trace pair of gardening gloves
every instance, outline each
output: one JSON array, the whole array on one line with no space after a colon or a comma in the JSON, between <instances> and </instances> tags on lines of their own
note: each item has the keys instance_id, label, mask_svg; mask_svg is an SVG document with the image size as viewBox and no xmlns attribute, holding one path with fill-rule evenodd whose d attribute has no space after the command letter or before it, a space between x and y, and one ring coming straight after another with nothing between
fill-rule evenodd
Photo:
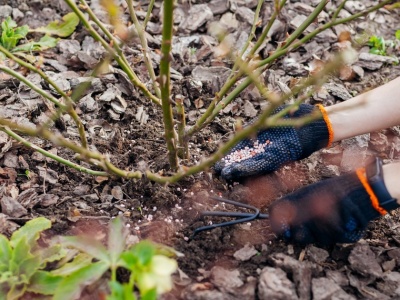
<instances>
[{"instance_id":1,"label":"pair of gardening gloves","mask_svg":"<svg viewBox=\"0 0 400 300\"><path fill-rule=\"evenodd\" d=\"M382 183L377 191L371 181L376 179L371 172L377 168L381 170L381 162L378 160L371 165L360 169L355 172L321 181L298 190L275 201L269 208L269 215L271 227L274 232L288 242L303 244L315 243L322 245L332 245L336 243L353 243L360 239L363 235L369 222L374 219L399 206L395 199L391 199L381 177ZM317 150L329 146L333 137L333 133L329 119L323 107L319 105L323 118L311 122L301 127L281 127L271 128L258 132L255 139L247 139L240 142L220 161L214 166L215 172L227 181L237 181L249 176L265 174L276 170L285 163L302 159L307 157ZM284 118L293 119L300 118L308 115L314 111L315 107L311 105L301 104L296 111L288 114ZM241 160L231 158L245 149L251 149L256 141L264 146L264 151L258 151L249 158ZM277 111L284 108L280 107Z\"/></svg>"}]
</instances>

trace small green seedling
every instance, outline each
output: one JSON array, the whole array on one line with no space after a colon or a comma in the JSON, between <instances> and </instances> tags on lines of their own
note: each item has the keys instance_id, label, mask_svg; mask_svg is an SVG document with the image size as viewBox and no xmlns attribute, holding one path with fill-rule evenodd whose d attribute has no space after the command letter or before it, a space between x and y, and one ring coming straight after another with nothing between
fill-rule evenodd
<instances>
[{"instance_id":1,"label":"small green seedling","mask_svg":"<svg viewBox=\"0 0 400 300\"><path fill-rule=\"evenodd\" d=\"M25 176L29 179L31 179L31 177L30 170L25 170L24 174L16 174L19 176Z\"/></svg>"},{"instance_id":2,"label":"small green seedling","mask_svg":"<svg viewBox=\"0 0 400 300\"><path fill-rule=\"evenodd\" d=\"M179 254L169 248L145 241L136 244L126 250L126 236L123 223L120 218L116 218L110 224L107 247L103 245L100 241L90 237L73 236L69 237L62 237L61 242L64 246L79 250L80 254L74 258L71 262L52 272L53 275L63 275L64 279L60 283L54 294L54 300L62 300L75 299L79 297L84 287L100 278L109 270L111 271L111 279L109 283L111 294L106 298L109 300L133 300L137 299L134 293L134 287L138 288L140 295L140 299L147 300L151 300L156 299L158 295L170 290L172 286L171 274L176 271L177 267L176 261L168 256ZM117 281L116 276L117 268L124 268L130 271L130 278L128 283L121 283Z\"/></svg>"},{"instance_id":3,"label":"small green seedling","mask_svg":"<svg viewBox=\"0 0 400 300\"><path fill-rule=\"evenodd\" d=\"M4 235L0 235L0 300L11 300L18 299L26 293L30 292L43 295L52 295L62 278L61 276L57 276L52 274L46 270L47 264L59 260L66 255L66 251L62 249L61 245L57 244L46 247L42 247L37 243L41 232L51 227L51 222L45 218L41 217L27 222L23 227L13 233L9 241Z\"/></svg>"},{"instance_id":4,"label":"small green seedling","mask_svg":"<svg viewBox=\"0 0 400 300\"><path fill-rule=\"evenodd\" d=\"M35 29L31 29L26 25L18 27L16 22L9 17L6 18L1 24L0 45L12 53L23 52L42 51L56 46L58 39L51 36L51 35L61 37L67 37L73 33L79 23L79 19L74 12L69 14L65 15L62 22L55 21L50 23L46 26ZM24 40L29 32L36 32L45 33L45 36L41 37L39 41L32 41L18 45L23 38ZM5 58L4 54L0 52L0 58Z\"/></svg>"},{"instance_id":5,"label":"small green seedling","mask_svg":"<svg viewBox=\"0 0 400 300\"><path fill-rule=\"evenodd\" d=\"M386 56L386 42L383 37L379 37L375 35L371 36L368 42L368 45L370 48L369 52L373 54L382 55L382 56Z\"/></svg>"},{"instance_id":6,"label":"small green seedling","mask_svg":"<svg viewBox=\"0 0 400 300\"><path fill-rule=\"evenodd\" d=\"M71 35L75 30L79 23L79 19L77 15L75 13L71 12L63 16L62 21L62 22L58 21L54 21L49 23L48 25L44 27L40 27L35 29L31 29L30 32L38 32L43 33L47 35L53 35L61 37L67 37Z\"/></svg>"},{"instance_id":7,"label":"small green seedling","mask_svg":"<svg viewBox=\"0 0 400 300\"><path fill-rule=\"evenodd\" d=\"M177 262L169 257L181 255L170 248L145 241L140 242L126 249L126 236L123 223L120 218L114 219L110 224L107 247L94 238L78 236L61 237L56 243L53 239L52 245L45 246L38 242L41 232L51 227L51 222L42 216L28 222L13 234L9 240L4 235L0 235L0 300L14 300L29 296L32 293L41 295L41 299L51 296L53 300L66 300L79 299L83 289L107 274L110 269L111 273L108 300L137 300L134 290L135 286L139 291L140 299L147 300L154 300L159 295L171 289L172 284L171 274L177 270ZM128 283L121 283L117 281L116 272L118 268L124 268L130 272L130 278Z\"/></svg>"},{"instance_id":8,"label":"small green seedling","mask_svg":"<svg viewBox=\"0 0 400 300\"><path fill-rule=\"evenodd\" d=\"M382 37L374 35L369 38L369 39L368 43L367 43L370 48L369 52L373 54L381 55L383 56L387 56L387 49L393 48L396 46L396 42L393 40L386 40ZM400 41L400 30L395 31L395 38Z\"/></svg>"},{"instance_id":9,"label":"small green seedling","mask_svg":"<svg viewBox=\"0 0 400 300\"><path fill-rule=\"evenodd\" d=\"M1 24L1 36L0 40L1 44L5 49L10 50L14 49L18 43L21 39L25 38L29 31L29 27L26 25L19 27L17 27L17 25L15 21L10 18L12 17L7 17Z\"/></svg>"}]
</instances>

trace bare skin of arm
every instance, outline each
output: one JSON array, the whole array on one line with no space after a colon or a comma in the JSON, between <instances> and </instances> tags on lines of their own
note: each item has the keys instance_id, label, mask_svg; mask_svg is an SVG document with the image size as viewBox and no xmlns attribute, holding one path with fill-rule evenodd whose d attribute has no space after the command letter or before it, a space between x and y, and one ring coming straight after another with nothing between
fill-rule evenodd
<instances>
[{"instance_id":1,"label":"bare skin of arm","mask_svg":"<svg viewBox=\"0 0 400 300\"><path fill-rule=\"evenodd\" d=\"M343 139L391 127L396 125L400 125L400 76L386 84L348 100L326 108L327 113L332 125L334 136L333 141L339 141Z\"/></svg>"},{"instance_id":2,"label":"bare skin of arm","mask_svg":"<svg viewBox=\"0 0 400 300\"><path fill-rule=\"evenodd\" d=\"M327 113L333 129L334 135L333 141L337 141L362 134L391 127L396 125L400 125L400 96L399 92L400 86L400 76L386 84L341 103L326 108ZM386 187L393 198L397 199L400 205L400 163L393 163L383 166L383 174Z\"/></svg>"},{"instance_id":3,"label":"bare skin of arm","mask_svg":"<svg viewBox=\"0 0 400 300\"><path fill-rule=\"evenodd\" d=\"M389 193L393 198L397 199L397 203L400 204L400 162L396 163L394 163L388 164L383 166L383 174L385 185Z\"/></svg>"}]
</instances>

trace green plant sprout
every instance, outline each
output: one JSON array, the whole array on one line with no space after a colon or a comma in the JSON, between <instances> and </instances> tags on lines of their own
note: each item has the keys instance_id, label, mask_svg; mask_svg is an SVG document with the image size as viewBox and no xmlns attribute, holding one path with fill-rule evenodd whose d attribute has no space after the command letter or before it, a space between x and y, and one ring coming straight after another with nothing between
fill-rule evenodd
<instances>
[{"instance_id":1,"label":"green plant sprout","mask_svg":"<svg viewBox=\"0 0 400 300\"><path fill-rule=\"evenodd\" d=\"M70 35L75 31L76 27L79 23L79 18L73 13L69 13L63 17L63 22L53 21L46 26L35 29L31 29L26 25L18 27L17 23L8 16L1 24L1 28L0 45L13 53L21 52L42 51L56 46L58 39L50 36L51 35L62 37L66 37ZM26 38L26 37L29 32L36 32L45 33L45 36L41 37L39 41L33 41L20 45L18 45L21 40ZM1 57L0 58L5 59L6 57L4 53L0 52Z\"/></svg>"},{"instance_id":2,"label":"green plant sprout","mask_svg":"<svg viewBox=\"0 0 400 300\"><path fill-rule=\"evenodd\" d=\"M172 289L172 283L171 274L177 270L177 263L171 256L181 255L170 248L147 241L142 241L126 249L126 239L123 222L120 218L116 218L110 224L107 248L97 240L88 237L76 236L61 237L57 239L53 239L48 246L38 242L41 233L51 227L51 222L43 216L29 221L8 239L4 235L0 235L0 300L14 300L19 299L31 293L42 295L41 299L66 300L78 299L83 289L107 274L111 269L111 277L109 281L109 300L118 300L137 299L134 293L134 287L138 288L141 298L151 300ZM116 276L117 268L124 268L130 272L130 278L128 283L119 283Z\"/></svg>"},{"instance_id":3,"label":"green plant sprout","mask_svg":"<svg viewBox=\"0 0 400 300\"><path fill-rule=\"evenodd\" d=\"M48 247L43 247L38 244L38 240L41 232L51 227L51 222L43 217L39 217L28 222L18 230L14 232L9 241L4 235L0 235L0 300L11 300L18 299L24 294L30 292L43 295L52 295L63 277L55 275L45 269L49 263L59 260L65 256L67 252L58 244L52 245Z\"/></svg>"},{"instance_id":4,"label":"green plant sprout","mask_svg":"<svg viewBox=\"0 0 400 300\"><path fill-rule=\"evenodd\" d=\"M25 170L23 174L22 173L20 174L16 174L19 176L26 176L29 180L31 177L30 170Z\"/></svg>"},{"instance_id":5,"label":"green plant sprout","mask_svg":"<svg viewBox=\"0 0 400 300\"><path fill-rule=\"evenodd\" d=\"M53 272L54 275L65 275L64 279L60 283L54 294L54 300L74 299L79 296L82 290L82 282L94 282L104 275L109 270L111 270L111 275L110 286L111 292L107 299L110 300L122 300L137 299L133 292L135 285L139 290L141 299L149 300L156 299L158 295L166 292L172 289L172 285L171 274L175 272L177 268L177 261L167 256L177 255L181 255L172 249L167 247L155 244L147 241L143 241L132 246L125 250L126 246L126 238L123 223L120 218L116 218L109 224L108 242L106 247L94 238L74 236L61 238L61 244L67 247L79 250L82 255L76 256L74 260L60 269ZM116 274L117 269L121 267L126 269L130 272L129 283L118 283ZM97 260L92 263L92 259ZM82 259L86 257L91 259Z\"/></svg>"},{"instance_id":6,"label":"green plant sprout","mask_svg":"<svg viewBox=\"0 0 400 300\"><path fill-rule=\"evenodd\" d=\"M383 37L374 35L369 38L367 45L370 47L369 53L385 56L387 56L387 49L395 47L396 43L394 40L385 40ZM395 39L400 40L400 30L395 31Z\"/></svg>"},{"instance_id":7,"label":"green plant sprout","mask_svg":"<svg viewBox=\"0 0 400 300\"><path fill-rule=\"evenodd\" d=\"M386 50L387 43L390 41L384 41L386 40L382 37L379 37L375 35L369 38L368 45L370 48L370 53L379 55L386 56L387 55Z\"/></svg>"}]
</instances>

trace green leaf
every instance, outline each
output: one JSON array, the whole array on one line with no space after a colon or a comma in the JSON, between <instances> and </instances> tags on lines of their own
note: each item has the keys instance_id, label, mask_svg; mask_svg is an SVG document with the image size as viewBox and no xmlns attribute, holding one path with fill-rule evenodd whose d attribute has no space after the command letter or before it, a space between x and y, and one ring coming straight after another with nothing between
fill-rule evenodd
<instances>
[{"instance_id":1,"label":"green leaf","mask_svg":"<svg viewBox=\"0 0 400 300\"><path fill-rule=\"evenodd\" d=\"M52 271L51 273L54 275L65 276L69 275L78 270L91 264L93 259L93 258L85 253L81 253L77 255L76 256L71 262L67 263L60 268Z\"/></svg>"},{"instance_id":2,"label":"green leaf","mask_svg":"<svg viewBox=\"0 0 400 300\"><path fill-rule=\"evenodd\" d=\"M14 38L20 39L25 38L29 31L29 27L26 25L19 27L15 29L13 34L14 36Z\"/></svg>"},{"instance_id":3,"label":"green leaf","mask_svg":"<svg viewBox=\"0 0 400 300\"><path fill-rule=\"evenodd\" d=\"M5 30L6 32L11 30L13 28L17 27L17 23L14 20L13 21L9 15L2 23L1 25L3 33Z\"/></svg>"},{"instance_id":4,"label":"green leaf","mask_svg":"<svg viewBox=\"0 0 400 300\"><path fill-rule=\"evenodd\" d=\"M118 217L113 220L110 224L108 238L108 250L110 257L112 265L116 265L118 260L119 260L121 254L124 250L125 246L125 239L124 228L123 224L122 219Z\"/></svg>"},{"instance_id":5,"label":"green leaf","mask_svg":"<svg viewBox=\"0 0 400 300\"><path fill-rule=\"evenodd\" d=\"M125 252L120 255L119 266L123 267L129 270L133 270L137 269L138 258L132 252L128 251Z\"/></svg>"},{"instance_id":6,"label":"green leaf","mask_svg":"<svg viewBox=\"0 0 400 300\"><path fill-rule=\"evenodd\" d=\"M61 259L66 256L67 252L60 244L56 244L46 248L41 248L33 254L38 255L41 259L42 266L44 267L47 263L57 261Z\"/></svg>"},{"instance_id":7,"label":"green leaf","mask_svg":"<svg viewBox=\"0 0 400 300\"><path fill-rule=\"evenodd\" d=\"M380 55L382 54L381 50L376 48L371 48L369 51L369 53L373 54Z\"/></svg>"},{"instance_id":8,"label":"green leaf","mask_svg":"<svg viewBox=\"0 0 400 300\"><path fill-rule=\"evenodd\" d=\"M156 288L154 288L152 289L147 291L141 295L141 300L156 300L157 298L157 293Z\"/></svg>"},{"instance_id":9,"label":"green leaf","mask_svg":"<svg viewBox=\"0 0 400 300\"><path fill-rule=\"evenodd\" d=\"M65 246L73 247L92 256L93 257L110 265L111 261L110 262L110 257L106 248L97 240L93 238L86 236L85 237L79 236L69 236L67 237L61 237L61 243Z\"/></svg>"},{"instance_id":10,"label":"green leaf","mask_svg":"<svg viewBox=\"0 0 400 300\"><path fill-rule=\"evenodd\" d=\"M1 266L3 265L8 266L11 258L11 247L8 240L5 236L0 234L0 271L2 270Z\"/></svg>"},{"instance_id":11,"label":"green leaf","mask_svg":"<svg viewBox=\"0 0 400 300\"><path fill-rule=\"evenodd\" d=\"M67 37L71 35L75 30L77 26L79 23L79 19L77 15L72 12L67 14L62 18L63 22L56 21L50 22L47 26L38 28L37 29L33 29L30 31L45 33L45 34L54 35L61 37Z\"/></svg>"},{"instance_id":12,"label":"green leaf","mask_svg":"<svg viewBox=\"0 0 400 300\"><path fill-rule=\"evenodd\" d=\"M24 293L26 289L26 285L21 284L19 285L15 285L11 287L7 294L6 300L16 300L20 298Z\"/></svg>"},{"instance_id":13,"label":"green leaf","mask_svg":"<svg viewBox=\"0 0 400 300\"><path fill-rule=\"evenodd\" d=\"M4 48L8 50L10 50L14 48L17 44L20 39L24 38L27 34L29 29L27 25L20 27L16 28L17 26L16 22L9 17L6 18L1 24L2 30L1 34L0 41Z\"/></svg>"},{"instance_id":14,"label":"green leaf","mask_svg":"<svg viewBox=\"0 0 400 300\"><path fill-rule=\"evenodd\" d=\"M31 244L36 241L39 237L41 232L51 227L51 221L43 217L39 217L29 221L22 227L13 233L10 240L10 244L13 248L14 247L22 237L26 237L26 239L27 243Z\"/></svg>"},{"instance_id":15,"label":"green leaf","mask_svg":"<svg viewBox=\"0 0 400 300\"><path fill-rule=\"evenodd\" d=\"M31 248L29 244L27 242L27 238L28 237L24 236L19 239L18 239L16 244L12 252L10 263L10 271L14 274L20 274L19 272L19 268L22 263L26 260L30 259L34 257L30 252Z\"/></svg>"},{"instance_id":16,"label":"green leaf","mask_svg":"<svg viewBox=\"0 0 400 300\"><path fill-rule=\"evenodd\" d=\"M85 286L89 285L99 279L108 269L108 264L100 261L80 269L69 276L65 278L60 282L58 287L55 292L53 300L61 300L78 299L82 291Z\"/></svg>"},{"instance_id":17,"label":"green leaf","mask_svg":"<svg viewBox=\"0 0 400 300\"><path fill-rule=\"evenodd\" d=\"M31 278L29 286L27 287L27 291L45 295L53 295L55 292L58 286L63 279L63 277L54 275L49 272L45 271L38 271Z\"/></svg>"},{"instance_id":18,"label":"green leaf","mask_svg":"<svg viewBox=\"0 0 400 300\"><path fill-rule=\"evenodd\" d=\"M29 284L31 277L39 270L41 263L40 258L36 256L37 257L32 257L25 260L20 263L19 268L19 274L22 282L26 284Z\"/></svg>"},{"instance_id":19,"label":"green leaf","mask_svg":"<svg viewBox=\"0 0 400 300\"><path fill-rule=\"evenodd\" d=\"M114 281L109 283L110 285L111 291L111 295L107 296L107 300L136 300L135 294L134 293L132 289L128 284L124 283L125 284L121 284L118 282Z\"/></svg>"},{"instance_id":20,"label":"green leaf","mask_svg":"<svg viewBox=\"0 0 400 300\"><path fill-rule=\"evenodd\" d=\"M148 241L141 241L133 246L131 249L132 253L137 257L138 261L139 264L143 266L149 265L152 259L156 252L156 249L154 244Z\"/></svg>"},{"instance_id":21,"label":"green leaf","mask_svg":"<svg viewBox=\"0 0 400 300\"><path fill-rule=\"evenodd\" d=\"M0 284L3 283L7 282L11 282L11 278L13 277L13 273L12 275L11 271L5 271L0 273Z\"/></svg>"},{"instance_id":22,"label":"green leaf","mask_svg":"<svg viewBox=\"0 0 400 300\"><path fill-rule=\"evenodd\" d=\"M396 31L395 34L396 39L400 40L400 29Z\"/></svg>"},{"instance_id":23,"label":"green leaf","mask_svg":"<svg viewBox=\"0 0 400 300\"><path fill-rule=\"evenodd\" d=\"M21 45L12 49L12 52L23 52L38 51L42 51L56 46L59 39L58 39L45 35L38 42L34 41Z\"/></svg>"}]
</instances>

